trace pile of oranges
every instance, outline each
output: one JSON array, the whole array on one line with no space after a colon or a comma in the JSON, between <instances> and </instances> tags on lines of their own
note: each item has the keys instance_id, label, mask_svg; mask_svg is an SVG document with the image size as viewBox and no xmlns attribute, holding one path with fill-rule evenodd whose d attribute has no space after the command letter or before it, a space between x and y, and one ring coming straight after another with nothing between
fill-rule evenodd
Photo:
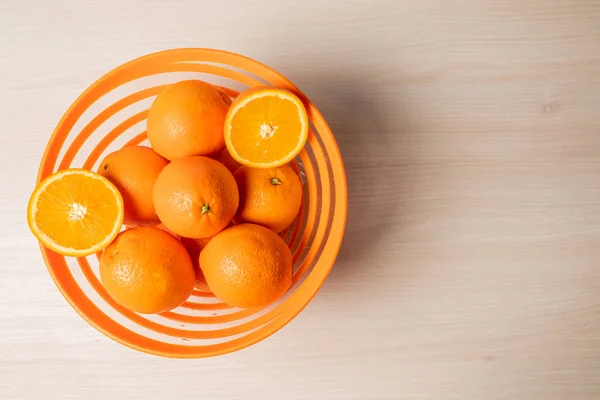
<instances>
[{"instance_id":1,"label":"pile of oranges","mask_svg":"<svg viewBox=\"0 0 600 400\"><path fill-rule=\"evenodd\" d=\"M33 233L44 246L60 254L80 257L100 252L100 278L108 294L120 305L138 313L161 313L181 305L195 289L212 292L226 304L244 308L266 306L281 297L291 286L293 272L291 251L279 234L294 222L302 202L302 183L291 162L303 148L308 135L308 120L305 108L297 96L285 90L272 87L257 87L244 92L233 101L223 89L199 80L188 80L169 85L157 96L148 112L147 133L151 147L127 146L106 156L96 172L80 169L62 170L44 179L33 192L28 206L28 222Z\"/></svg>"}]
</instances>

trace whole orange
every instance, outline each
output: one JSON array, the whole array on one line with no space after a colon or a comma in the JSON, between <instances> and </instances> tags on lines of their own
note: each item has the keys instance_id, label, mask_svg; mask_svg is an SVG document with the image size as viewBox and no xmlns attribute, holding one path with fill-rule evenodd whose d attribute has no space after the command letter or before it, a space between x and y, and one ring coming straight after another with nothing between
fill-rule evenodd
<instances>
[{"instance_id":1,"label":"whole orange","mask_svg":"<svg viewBox=\"0 0 600 400\"><path fill-rule=\"evenodd\" d=\"M217 87L215 86L216 89L219 93L224 101L227 105L231 105L232 104L232 100L230 96L225 92L225 90L220 87Z\"/></svg>"},{"instance_id":2,"label":"whole orange","mask_svg":"<svg viewBox=\"0 0 600 400\"><path fill-rule=\"evenodd\" d=\"M214 236L200 254L200 264L209 287L216 296L229 305L245 308L259 306L265 306L273 302L283 295L291 287L293 270L291 252L283 239L270 229L255 224L241 224L229 228Z\"/></svg>"},{"instance_id":3,"label":"whole orange","mask_svg":"<svg viewBox=\"0 0 600 400\"><path fill-rule=\"evenodd\" d=\"M227 169L229 169L232 173L239 168L241 164L240 164L232 157L227 148L225 148L215 156L215 159L224 164Z\"/></svg>"},{"instance_id":4,"label":"whole orange","mask_svg":"<svg viewBox=\"0 0 600 400\"><path fill-rule=\"evenodd\" d=\"M158 313L168 311L182 304L190 295L194 286L194 272L191 260L184 246L173 235L154 227L138 227L121 232L115 239L104 251L100 260L100 274L101 280L108 294L120 305L130 310L141 313Z\"/></svg>"},{"instance_id":5,"label":"whole orange","mask_svg":"<svg viewBox=\"0 0 600 400\"><path fill-rule=\"evenodd\" d=\"M211 238L199 239L194 239L181 237L180 240L188 252L190 256L194 268L195 276L195 287L201 291L210 292L210 288L208 286L202 270L199 263L199 257L201 252L206 246Z\"/></svg>"},{"instance_id":6,"label":"whole orange","mask_svg":"<svg viewBox=\"0 0 600 400\"><path fill-rule=\"evenodd\" d=\"M124 203L124 221L126 225L153 224L158 223L158 217L155 211L152 199L153 186L158 175L169 162L149 148L142 146L126 146L106 156L100 164L98 172L114 184L122 195Z\"/></svg>"},{"instance_id":7,"label":"whole orange","mask_svg":"<svg viewBox=\"0 0 600 400\"><path fill-rule=\"evenodd\" d=\"M206 157L197 156L182 158L174 161L162 170L155 183L153 190L153 198L156 211L161 221L169 230L178 235L194 239L207 238L214 235L226 227L234 216L239 204L239 194L236 182L232 174L224 165L217 161Z\"/></svg>"},{"instance_id":8,"label":"whole orange","mask_svg":"<svg viewBox=\"0 0 600 400\"><path fill-rule=\"evenodd\" d=\"M208 155L216 153L225 146L223 130L225 117L231 101L225 93L209 83L198 80L186 80L167 86L155 99L149 110L147 121L147 135L153 149L158 153L169 160L196 155Z\"/></svg>"},{"instance_id":9,"label":"whole orange","mask_svg":"<svg viewBox=\"0 0 600 400\"><path fill-rule=\"evenodd\" d=\"M302 201L302 186L299 177L288 164L277 168L260 169L242 166L237 169L234 174L240 193L240 205L236 219L240 222L248 222L263 225L277 232L281 232L293 222L299 211Z\"/></svg>"}]
</instances>

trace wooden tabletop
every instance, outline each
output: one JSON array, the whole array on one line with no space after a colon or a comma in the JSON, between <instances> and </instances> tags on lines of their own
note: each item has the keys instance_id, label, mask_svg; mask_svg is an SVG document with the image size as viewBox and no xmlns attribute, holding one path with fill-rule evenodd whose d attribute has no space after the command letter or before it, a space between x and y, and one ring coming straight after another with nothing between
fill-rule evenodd
<instances>
[{"instance_id":1,"label":"wooden tabletop","mask_svg":"<svg viewBox=\"0 0 600 400\"><path fill-rule=\"evenodd\" d=\"M0 171L1 255L0 280L0 399L122 400L153 399L351 399L596 400L600 398L600 2L593 0L433 0L326 1L320 0L153 1L0 1ZM115 66L145 53L176 47L212 47L246 54L282 72L307 93L330 123L343 154L349 183L349 219L342 251L325 285L304 311L279 332L257 345L223 357L195 360L169 360L139 353L117 344L91 327L70 307L53 284L25 220L25 210L45 143L63 112L88 85Z\"/></svg>"}]
</instances>

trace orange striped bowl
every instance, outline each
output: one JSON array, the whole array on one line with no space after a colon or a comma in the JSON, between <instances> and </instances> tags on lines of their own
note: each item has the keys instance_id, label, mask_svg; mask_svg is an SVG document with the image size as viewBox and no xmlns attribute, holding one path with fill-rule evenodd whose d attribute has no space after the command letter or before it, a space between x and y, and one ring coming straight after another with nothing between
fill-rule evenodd
<instances>
[{"instance_id":1,"label":"orange striped bowl","mask_svg":"<svg viewBox=\"0 0 600 400\"><path fill-rule=\"evenodd\" d=\"M287 89L297 94L305 103L311 123L311 129L306 147L294 162L303 182L304 200L300 213L293 225L282 234L292 250L294 257L294 284L283 298L266 308L247 310L229 307L208 293L196 290L185 304L172 311L156 315L141 315L127 310L117 304L109 297L99 281L98 255L85 258L66 258L42 247L41 251L54 282L73 308L94 327L109 337L129 347L155 355L192 358L213 356L235 351L256 343L277 331L298 314L318 291L332 267L342 242L347 212L347 188L343 163L333 135L320 112L289 80L263 64L236 54L210 49L177 49L151 54L131 61L113 70L91 85L72 105L61 119L48 143L39 169L38 182L55 171L71 167L80 167L96 170L99 162L105 155L123 146L146 142L145 122L151 102L164 85L185 79L202 79L222 87L232 98L248 87L267 84Z\"/></svg>"}]
</instances>

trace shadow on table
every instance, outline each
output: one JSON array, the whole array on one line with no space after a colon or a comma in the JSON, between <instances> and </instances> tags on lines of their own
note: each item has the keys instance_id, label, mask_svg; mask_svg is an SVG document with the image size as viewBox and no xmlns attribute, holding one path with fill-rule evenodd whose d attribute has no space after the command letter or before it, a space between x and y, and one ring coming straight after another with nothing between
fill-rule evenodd
<instances>
[{"instance_id":1,"label":"shadow on table","mask_svg":"<svg viewBox=\"0 0 600 400\"><path fill-rule=\"evenodd\" d=\"M401 113L396 106L389 105L377 90L377 86L365 81L365 76L340 76L339 72L332 71L331 73L319 74L314 77L290 74L294 81L321 111L333 132L343 157L347 176L349 204L347 226L343 243L336 263L328 280L328 285L337 286L352 279L359 270L376 269L378 245L389 233L392 226L398 222L398 198L402 192L403 178L400 173L401 157L394 149L394 144L398 149L398 142L392 143L403 136L402 127L390 126L390 113Z\"/></svg>"}]
</instances>

